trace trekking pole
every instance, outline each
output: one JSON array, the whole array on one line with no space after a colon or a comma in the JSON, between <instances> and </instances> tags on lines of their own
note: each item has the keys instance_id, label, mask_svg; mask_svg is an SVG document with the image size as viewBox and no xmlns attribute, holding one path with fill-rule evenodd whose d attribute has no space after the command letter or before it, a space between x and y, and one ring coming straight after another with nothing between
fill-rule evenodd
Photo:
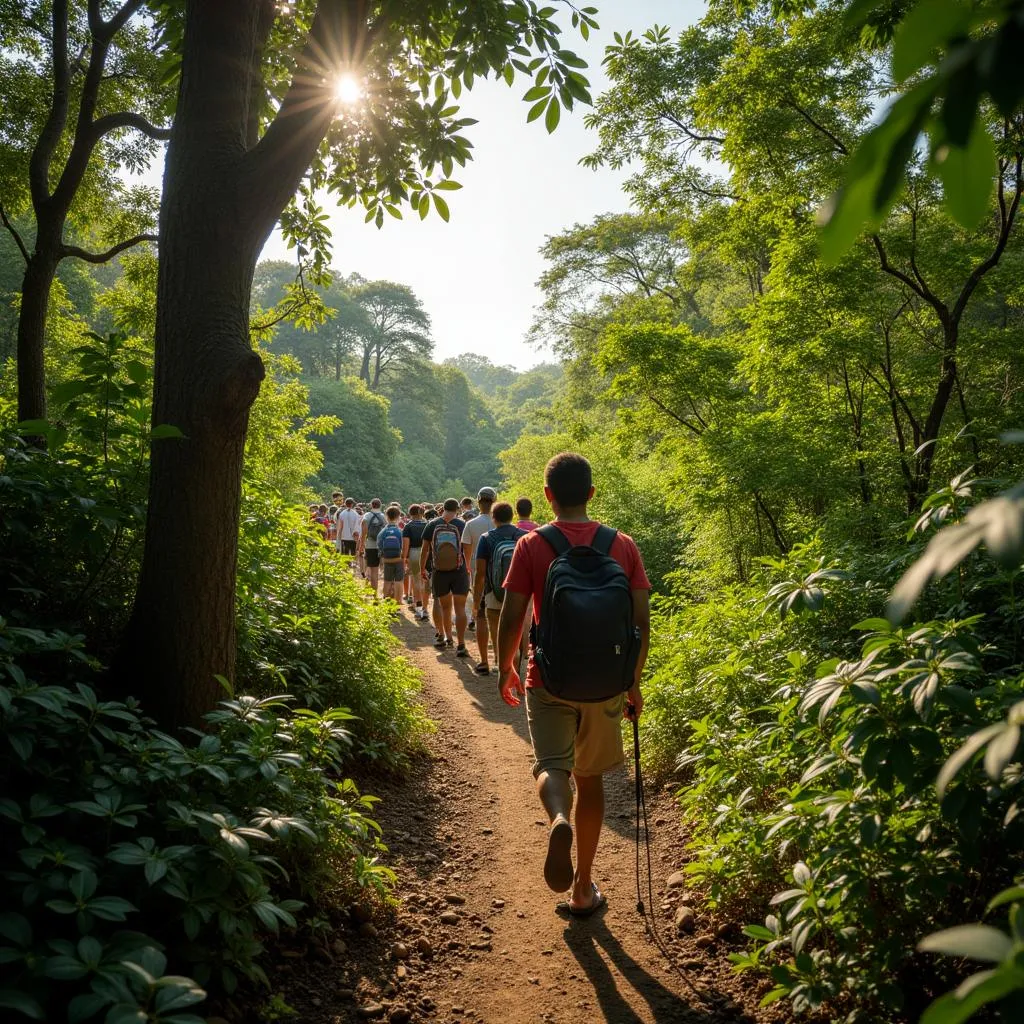
<instances>
[{"instance_id":1,"label":"trekking pole","mask_svg":"<svg viewBox=\"0 0 1024 1024\"><path fill-rule=\"evenodd\" d=\"M632 704L627 704L627 716L632 723L633 731L636 816L635 839L635 864L637 899L636 910L643 917L646 928L663 957L668 961L674 971L699 998L706 1000L708 995L688 977L675 961L658 932L654 907L650 838L640 753L639 724L635 708ZM646 857L648 906L644 903L641 887L641 868L640 837L641 815L643 820L644 838Z\"/></svg>"},{"instance_id":2,"label":"trekking pole","mask_svg":"<svg viewBox=\"0 0 1024 1024\"><path fill-rule=\"evenodd\" d=\"M650 847L650 840L640 754L639 723L635 707L631 703L627 707L627 714L632 723L634 748L636 821L635 832L635 869L637 898L636 911L646 918L646 909L641 889L641 869L640 838L641 814L643 819L644 839L647 867L648 897L653 915L652 865Z\"/></svg>"}]
</instances>

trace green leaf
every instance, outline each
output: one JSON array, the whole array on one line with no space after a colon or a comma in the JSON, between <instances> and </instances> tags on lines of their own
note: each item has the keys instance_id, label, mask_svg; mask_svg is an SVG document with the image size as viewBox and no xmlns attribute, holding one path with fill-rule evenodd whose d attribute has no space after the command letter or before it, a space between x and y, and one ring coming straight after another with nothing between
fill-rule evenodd
<instances>
[{"instance_id":1,"label":"green leaf","mask_svg":"<svg viewBox=\"0 0 1024 1024\"><path fill-rule=\"evenodd\" d=\"M950 783L959 772L987 743L1004 729L1004 723L995 723L975 733L948 759L939 773L936 780L936 791L941 798Z\"/></svg>"},{"instance_id":2,"label":"green leaf","mask_svg":"<svg viewBox=\"0 0 1024 1024\"><path fill-rule=\"evenodd\" d=\"M154 427L150 433L151 439L156 440L172 438L183 439L186 437L178 427L170 424L161 424Z\"/></svg>"},{"instance_id":3,"label":"green leaf","mask_svg":"<svg viewBox=\"0 0 1024 1024\"><path fill-rule=\"evenodd\" d=\"M556 98L552 97L545 116L545 126L548 133L553 133L556 129L560 120L561 106Z\"/></svg>"},{"instance_id":4,"label":"green leaf","mask_svg":"<svg viewBox=\"0 0 1024 1024\"><path fill-rule=\"evenodd\" d=\"M438 182L434 187L435 190L439 190L452 191L461 189L463 186L456 181L449 179Z\"/></svg>"},{"instance_id":5,"label":"green leaf","mask_svg":"<svg viewBox=\"0 0 1024 1024\"><path fill-rule=\"evenodd\" d=\"M943 144L935 153L935 164L942 183L947 208L960 225L969 230L978 227L988 211L997 171L997 158L994 142L980 117L975 120L965 149Z\"/></svg>"},{"instance_id":6,"label":"green leaf","mask_svg":"<svg viewBox=\"0 0 1024 1024\"><path fill-rule=\"evenodd\" d=\"M970 9L952 0L920 0L910 10L899 25L893 38L892 69L896 83L901 83L929 62L933 53L953 38L961 34L970 21Z\"/></svg>"},{"instance_id":7,"label":"green leaf","mask_svg":"<svg viewBox=\"0 0 1024 1024\"><path fill-rule=\"evenodd\" d=\"M528 90L523 97L523 101L533 103L540 99L551 95L552 91L552 87L548 85L537 85Z\"/></svg>"},{"instance_id":8,"label":"green leaf","mask_svg":"<svg viewBox=\"0 0 1024 1024\"><path fill-rule=\"evenodd\" d=\"M0 1008L15 1010L34 1020L45 1020L45 1012L43 1008L34 998L23 992L8 989L0 990Z\"/></svg>"},{"instance_id":9,"label":"green leaf","mask_svg":"<svg viewBox=\"0 0 1024 1024\"><path fill-rule=\"evenodd\" d=\"M1004 967L1000 969L979 972L965 980L956 990L943 996L930 1005L920 1019L920 1024L962 1024L988 1003L998 1000L1024 986L1024 978L1021 971Z\"/></svg>"},{"instance_id":10,"label":"green leaf","mask_svg":"<svg viewBox=\"0 0 1024 1024\"><path fill-rule=\"evenodd\" d=\"M527 117L527 124L539 118L542 113L549 102L550 97L539 100L529 111Z\"/></svg>"},{"instance_id":11,"label":"green leaf","mask_svg":"<svg viewBox=\"0 0 1024 1024\"><path fill-rule=\"evenodd\" d=\"M446 201L435 193L432 196L433 203L436 210L441 217L446 222L448 222L450 218L450 213L448 205Z\"/></svg>"},{"instance_id":12,"label":"green leaf","mask_svg":"<svg viewBox=\"0 0 1024 1024\"><path fill-rule=\"evenodd\" d=\"M927 936L918 943L918 951L929 952L990 962L1002 962L1013 950L1013 942L1009 936L994 927L978 924L968 924L946 929Z\"/></svg>"}]
</instances>

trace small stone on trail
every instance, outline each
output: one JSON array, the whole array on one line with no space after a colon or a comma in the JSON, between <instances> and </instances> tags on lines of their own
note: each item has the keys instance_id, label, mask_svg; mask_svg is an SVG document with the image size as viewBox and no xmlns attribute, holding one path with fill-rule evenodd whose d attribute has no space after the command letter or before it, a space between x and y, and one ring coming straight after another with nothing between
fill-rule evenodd
<instances>
[{"instance_id":1,"label":"small stone on trail","mask_svg":"<svg viewBox=\"0 0 1024 1024\"><path fill-rule=\"evenodd\" d=\"M687 878L686 874L681 871L676 871L668 878L667 883L668 888L681 888L686 884Z\"/></svg>"},{"instance_id":2,"label":"small stone on trail","mask_svg":"<svg viewBox=\"0 0 1024 1024\"><path fill-rule=\"evenodd\" d=\"M494 834L493 829L489 828L484 828L480 830L480 834L485 836L489 836Z\"/></svg>"},{"instance_id":3,"label":"small stone on trail","mask_svg":"<svg viewBox=\"0 0 1024 1024\"><path fill-rule=\"evenodd\" d=\"M505 904L505 900L496 898L492 900L492 906L499 909L504 908Z\"/></svg>"},{"instance_id":4,"label":"small stone on trail","mask_svg":"<svg viewBox=\"0 0 1024 1024\"><path fill-rule=\"evenodd\" d=\"M376 926L371 922L368 921L361 924L358 931L361 936L367 938L376 938L379 934Z\"/></svg>"},{"instance_id":5,"label":"small stone on trail","mask_svg":"<svg viewBox=\"0 0 1024 1024\"><path fill-rule=\"evenodd\" d=\"M416 946L418 952L423 956L427 957L431 956L433 952L433 948L429 940L425 937L422 936L417 939Z\"/></svg>"},{"instance_id":6,"label":"small stone on trail","mask_svg":"<svg viewBox=\"0 0 1024 1024\"><path fill-rule=\"evenodd\" d=\"M396 977L400 980L405 980L408 975L408 971L405 966L400 964L396 969Z\"/></svg>"},{"instance_id":7,"label":"small stone on trail","mask_svg":"<svg viewBox=\"0 0 1024 1024\"><path fill-rule=\"evenodd\" d=\"M486 941L475 941L470 944L470 948L474 950L487 951L491 951L492 947L490 940Z\"/></svg>"},{"instance_id":8,"label":"small stone on trail","mask_svg":"<svg viewBox=\"0 0 1024 1024\"><path fill-rule=\"evenodd\" d=\"M714 934L706 933L697 937L694 944L699 948L704 949L714 945L715 939Z\"/></svg>"},{"instance_id":9,"label":"small stone on trail","mask_svg":"<svg viewBox=\"0 0 1024 1024\"><path fill-rule=\"evenodd\" d=\"M535 985L539 985L540 980L538 977L530 976L529 975L528 980L529 983Z\"/></svg>"},{"instance_id":10,"label":"small stone on trail","mask_svg":"<svg viewBox=\"0 0 1024 1024\"><path fill-rule=\"evenodd\" d=\"M525 919L526 915L525 912L524 912L520 910L516 912L516 916L521 919Z\"/></svg>"},{"instance_id":11,"label":"small stone on trail","mask_svg":"<svg viewBox=\"0 0 1024 1024\"><path fill-rule=\"evenodd\" d=\"M336 939L331 943L331 948L335 955L340 956L344 956L347 951L347 945L342 939Z\"/></svg>"},{"instance_id":12,"label":"small stone on trail","mask_svg":"<svg viewBox=\"0 0 1024 1024\"><path fill-rule=\"evenodd\" d=\"M655 826L662 827L668 824L668 820L663 817L655 818Z\"/></svg>"},{"instance_id":13,"label":"small stone on trail","mask_svg":"<svg viewBox=\"0 0 1024 1024\"><path fill-rule=\"evenodd\" d=\"M678 933L691 932L695 929L695 915L693 910L684 904L677 908L674 919L674 924Z\"/></svg>"},{"instance_id":14,"label":"small stone on trail","mask_svg":"<svg viewBox=\"0 0 1024 1024\"><path fill-rule=\"evenodd\" d=\"M458 905L464 905L466 901L464 896L452 893L448 893L443 897L449 904Z\"/></svg>"},{"instance_id":15,"label":"small stone on trail","mask_svg":"<svg viewBox=\"0 0 1024 1024\"><path fill-rule=\"evenodd\" d=\"M439 920L442 924L451 925L457 925L460 920L459 915L453 911L445 911L439 915Z\"/></svg>"},{"instance_id":16,"label":"small stone on trail","mask_svg":"<svg viewBox=\"0 0 1024 1024\"><path fill-rule=\"evenodd\" d=\"M724 923L717 926L715 933L717 938L726 938L732 930L732 925L728 923Z\"/></svg>"},{"instance_id":17,"label":"small stone on trail","mask_svg":"<svg viewBox=\"0 0 1024 1024\"><path fill-rule=\"evenodd\" d=\"M397 960L406 960L409 956L409 949L403 942L395 942L391 948L391 955Z\"/></svg>"},{"instance_id":18,"label":"small stone on trail","mask_svg":"<svg viewBox=\"0 0 1024 1024\"><path fill-rule=\"evenodd\" d=\"M358 1008L357 1012L360 1017L364 1019L374 1019L382 1017L385 1012L384 1006L378 1003L370 1002Z\"/></svg>"},{"instance_id":19,"label":"small stone on trail","mask_svg":"<svg viewBox=\"0 0 1024 1024\"><path fill-rule=\"evenodd\" d=\"M361 923L370 921L372 917L372 908L365 904L360 904L352 907L352 913L357 922Z\"/></svg>"},{"instance_id":20,"label":"small stone on trail","mask_svg":"<svg viewBox=\"0 0 1024 1024\"><path fill-rule=\"evenodd\" d=\"M389 1020L390 1024L407 1024L412 1018L412 1013L406 1006L400 1005L393 1008L389 1016Z\"/></svg>"}]
</instances>

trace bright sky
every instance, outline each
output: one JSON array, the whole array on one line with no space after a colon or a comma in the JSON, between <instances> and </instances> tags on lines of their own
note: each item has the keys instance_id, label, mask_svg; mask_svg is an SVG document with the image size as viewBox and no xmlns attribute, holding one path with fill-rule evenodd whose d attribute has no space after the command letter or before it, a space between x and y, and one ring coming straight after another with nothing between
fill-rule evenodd
<instances>
[{"instance_id":1,"label":"bright sky","mask_svg":"<svg viewBox=\"0 0 1024 1024\"><path fill-rule=\"evenodd\" d=\"M474 161L453 175L465 187L446 194L452 213L447 225L432 211L425 221L406 209L402 222L386 217L383 229L364 223L361 211L328 207L334 239L334 266L344 274L356 271L368 279L386 278L411 286L432 318L436 360L465 352L478 352L498 363L526 368L545 359L524 338L541 295L535 285L544 267L538 251L546 237L602 213L623 210L627 202L620 190L626 172L591 171L578 165L578 160L593 149L595 136L583 127L584 106L564 115L556 132L549 136L541 121L526 124L527 105L520 100L530 84L519 79L511 89L503 82L478 82L471 93L462 92L462 114L479 119L465 134L474 143ZM599 64L614 31L639 33L658 23L678 31L702 16L704 0L592 0L601 29L584 42L563 17L565 46L587 60L594 97L608 85ZM263 251L263 258L292 258L276 232Z\"/></svg>"}]
</instances>

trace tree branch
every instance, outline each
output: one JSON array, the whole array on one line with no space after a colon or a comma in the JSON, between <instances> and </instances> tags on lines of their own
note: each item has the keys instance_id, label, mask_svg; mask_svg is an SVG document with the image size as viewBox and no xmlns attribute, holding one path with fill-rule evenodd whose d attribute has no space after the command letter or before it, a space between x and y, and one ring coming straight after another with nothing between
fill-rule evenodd
<instances>
[{"instance_id":1,"label":"tree branch","mask_svg":"<svg viewBox=\"0 0 1024 1024\"><path fill-rule=\"evenodd\" d=\"M1014 195L1008 208L1005 199L1004 168L1000 169L997 191L1000 210L1000 228L995 247L987 259L976 266L969 276L953 308L953 320L958 323L971 296L983 277L998 264L1009 239L1019 207L1022 189L1022 166L1024 155L1018 152L1015 156Z\"/></svg>"},{"instance_id":2,"label":"tree branch","mask_svg":"<svg viewBox=\"0 0 1024 1024\"><path fill-rule=\"evenodd\" d=\"M0 221L12 236L26 263L30 262L30 257L26 247L19 233L10 220L3 206L2 202L0 202Z\"/></svg>"},{"instance_id":3,"label":"tree branch","mask_svg":"<svg viewBox=\"0 0 1024 1024\"><path fill-rule=\"evenodd\" d=\"M96 253L85 250L76 246L62 245L60 251L60 258L74 257L95 264L105 263L123 251L143 242L158 242L158 236L150 233L143 233L122 241L103 252Z\"/></svg>"},{"instance_id":4,"label":"tree branch","mask_svg":"<svg viewBox=\"0 0 1024 1024\"><path fill-rule=\"evenodd\" d=\"M842 155L849 155L849 151L846 145L834 134L815 119L792 99L790 98L782 102L784 106L788 106L800 115L809 124L821 134L831 141L835 150Z\"/></svg>"},{"instance_id":5,"label":"tree branch","mask_svg":"<svg viewBox=\"0 0 1024 1024\"><path fill-rule=\"evenodd\" d=\"M335 112L333 90L325 79L345 62L344 48L349 51L348 57L361 54L368 29L365 17L365 0L319 0L316 13L291 82L277 113L261 139L244 157L249 169L249 182L258 199L258 215L270 222L267 232L297 188L329 126ZM354 24L360 14L364 17L361 27ZM361 32L361 41L353 41L355 31Z\"/></svg>"},{"instance_id":6,"label":"tree branch","mask_svg":"<svg viewBox=\"0 0 1024 1024\"><path fill-rule=\"evenodd\" d=\"M68 0L53 0L52 13L52 40L51 51L53 90L49 114L31 155L29 169L30 186L33 206L37 213L50 199L49 175L52 158L66 124L69 104L69 86L70 72L68 60Z\"/></svg>"},{"instance_id":7,"label":"tree branch","mask_svg":"<svg viewBox=\"0 0 1024 1024\"><path fill-rule=\"evenodd\" d=\"M881 270L899 280L933 308L944 323L949 314L948 308L938 297L934 295L924 282L920 282L916 280L890 264L883 244L878 234L874 233L871 238L879 257Z\"/></svg>"},{"instance_id":8,"label":"tree branch","mask_svg":"<svg viewBox=\"0 0 1024 1024\"><path fill-rule=\"evenodd\" d=\"M132 128L157 141L167 141L170 137L170 129L157 127L140 114L130 111L125 111L101 116L92 122L91 130L94 137L97 141L105 135L118 129L125 128Z\"/></svg>"}]
</instances>

